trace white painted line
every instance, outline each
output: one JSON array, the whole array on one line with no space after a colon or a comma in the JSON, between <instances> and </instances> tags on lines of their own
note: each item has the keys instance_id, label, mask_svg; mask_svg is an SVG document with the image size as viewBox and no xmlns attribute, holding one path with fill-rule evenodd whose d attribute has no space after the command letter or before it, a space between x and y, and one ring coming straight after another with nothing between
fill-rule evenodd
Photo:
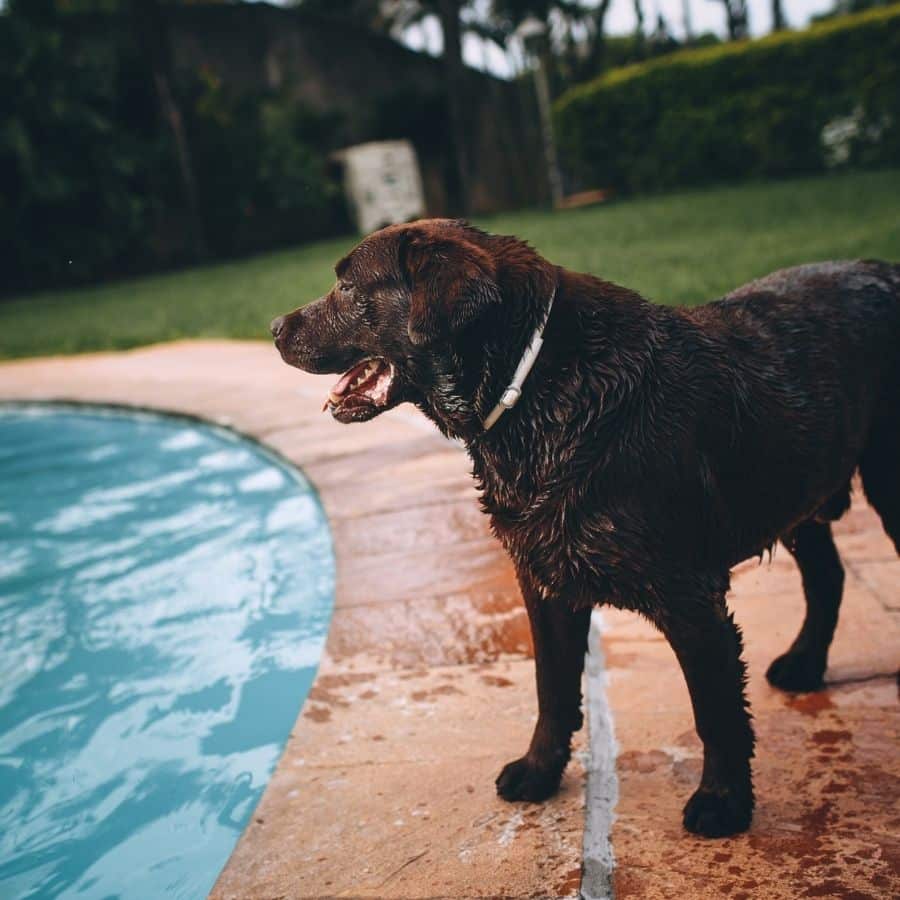
<instances>
[{"instance_id":1,"label":"white painted line","mask_svg":"<svg viewBox=\"0 0 900 900\"><path fill-rule=\"evenodd\" d=\"M615 740L612 713L607 701L606 690L607 677L605 669L601 637L603 629L601 612L595 608L592 615L585 669L586 676L585 705L587 716L589 743L587 766L586 802L583 850L583 872L580 895L585 900L613 900L612 877L614 858L610 837L618 795L618 782L615 765L618 748Z\"/></svg>"}]
</instances>

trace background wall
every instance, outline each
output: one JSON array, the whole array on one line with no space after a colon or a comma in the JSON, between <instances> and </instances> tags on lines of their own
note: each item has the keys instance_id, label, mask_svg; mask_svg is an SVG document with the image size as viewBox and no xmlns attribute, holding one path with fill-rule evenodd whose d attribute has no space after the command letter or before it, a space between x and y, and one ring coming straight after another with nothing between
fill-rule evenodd
<instances>
[{"instance_id":1,"label":"background wall","mask_svg":"<svg viewBox=\"0 0 900 900\"><path fill-rule=\"evenodd\" d=\"M373 139L407 137L413 140L424 170L429 212L440 215L449 211L445 188L452 139L446 132L444 73L439 61L425 54L414 53L390 39L353 25L262 4L235 6L186 7L175 10L171 20L176 67L189 72L205 66L227 82L250 88L283 89L308 108L342 118L334 140L345 145ZM473 193L473 212L488 212L545 201L546 189L531 85L512 84L470 69L468 79L470 149L478 161Z\"/></svg>"},{"instance_id":2,"label":"background wall","mask_svg":"<svg viewBox=\"0 0 900 900\"><path fill-rule=\"evenodd\" d=\"M454 149L448 129L447 98L442 63L359 26L264 4L162 7L173 84L193 162L205 258L223 258L351 231L332 151L367 140L409 138L421 164L429 215L456 214ZM5 245L6 290L85 281L177 265L198 257L192 246L192 221L179 178L178 158L159 111L150 70L144 64L133 21L125 14L64 14L45 24L0 17L0 92L10 126L0 132L0 243ZM476 214L544 203L548 199L533 90L530 83L512 83L471 70L465 72L467 150L475 161L468 208Z\"/></svg>"}]
</instances>

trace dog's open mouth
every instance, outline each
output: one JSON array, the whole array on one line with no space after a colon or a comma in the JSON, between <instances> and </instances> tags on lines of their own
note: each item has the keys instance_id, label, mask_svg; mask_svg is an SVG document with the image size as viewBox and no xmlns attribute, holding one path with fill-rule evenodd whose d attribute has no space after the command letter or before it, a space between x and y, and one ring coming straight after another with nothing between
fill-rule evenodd
<instances>
[{"instance_id":1,"label":"dog's open mouth","mask_svg":"<svg viewBox=\"0 0 900 900\"><path fill-rule=\"evenodd\" d=\"M334 417L340 421L356 421L369 418L383 411L392 405L395 370L394 365L381 358L370 358L359 363L348 370L332 388L324 409L330 409Z\"/></svg>"}]
</instances>

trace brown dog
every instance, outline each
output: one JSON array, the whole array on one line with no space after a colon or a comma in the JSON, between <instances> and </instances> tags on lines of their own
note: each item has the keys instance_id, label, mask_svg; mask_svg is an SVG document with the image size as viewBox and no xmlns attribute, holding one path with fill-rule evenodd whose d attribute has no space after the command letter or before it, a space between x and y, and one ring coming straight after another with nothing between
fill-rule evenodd
<instances>
[{"instance_id":1,"label":"brown dog","mask_svg":"<svg viewBox=\"0 0 900 900\"><path fill-rule=\"evenodd\" d=\"M806 619L793 645L768 669L770 683L789 691L820 688L842 593L843 571L828 525L849 506L850 478L859 468L867 496L900 549L900 266L876 262L826 263L785 270L745 286L722 300L692 309L657 307L625 288L555 267L517 239L489 235L456 221L434 220L386 228L369 237L335 267L339 281L327 296L271 323L277 345L286 362L312 372L344 372L327 401L338 422L365 421L406 400L418 406L446 434L463 440L472 459L484 509L515 564L532 626L537 669L539 717L528 753L503 768L496 790L508 800L542 800L556 791L570 754L570 735L582 725L580 685L591 607L603 602L641 612L659 627L673 646L686 678L705 755L701 784L684 809L686 828L713 837L747 829L754 805L750 765L754 742L745 695L740 633L724 605L731 567L782 540L801 568L807 604Z\"/></svg>"}]
</instances>

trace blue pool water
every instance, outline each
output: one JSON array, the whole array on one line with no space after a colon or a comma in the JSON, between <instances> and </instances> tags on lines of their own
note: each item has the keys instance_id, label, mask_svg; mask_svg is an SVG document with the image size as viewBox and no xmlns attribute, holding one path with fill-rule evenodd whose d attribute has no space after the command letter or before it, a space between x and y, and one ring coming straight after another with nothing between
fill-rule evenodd
<instances>
[{"instance_id":1,"label":"blue pool water","mask_svg":"<svg viewBox=\"0 0 900 900\"><path fill-rule=\"evenodd\" d=\"M254 445L223 430L173 418L99 410L35 406L0 409L0 897L199 898L210 889L260 796L312 681L331 614L335 570L328 527L316 496L302 478Z\"/></svg>"}]
</instances>

